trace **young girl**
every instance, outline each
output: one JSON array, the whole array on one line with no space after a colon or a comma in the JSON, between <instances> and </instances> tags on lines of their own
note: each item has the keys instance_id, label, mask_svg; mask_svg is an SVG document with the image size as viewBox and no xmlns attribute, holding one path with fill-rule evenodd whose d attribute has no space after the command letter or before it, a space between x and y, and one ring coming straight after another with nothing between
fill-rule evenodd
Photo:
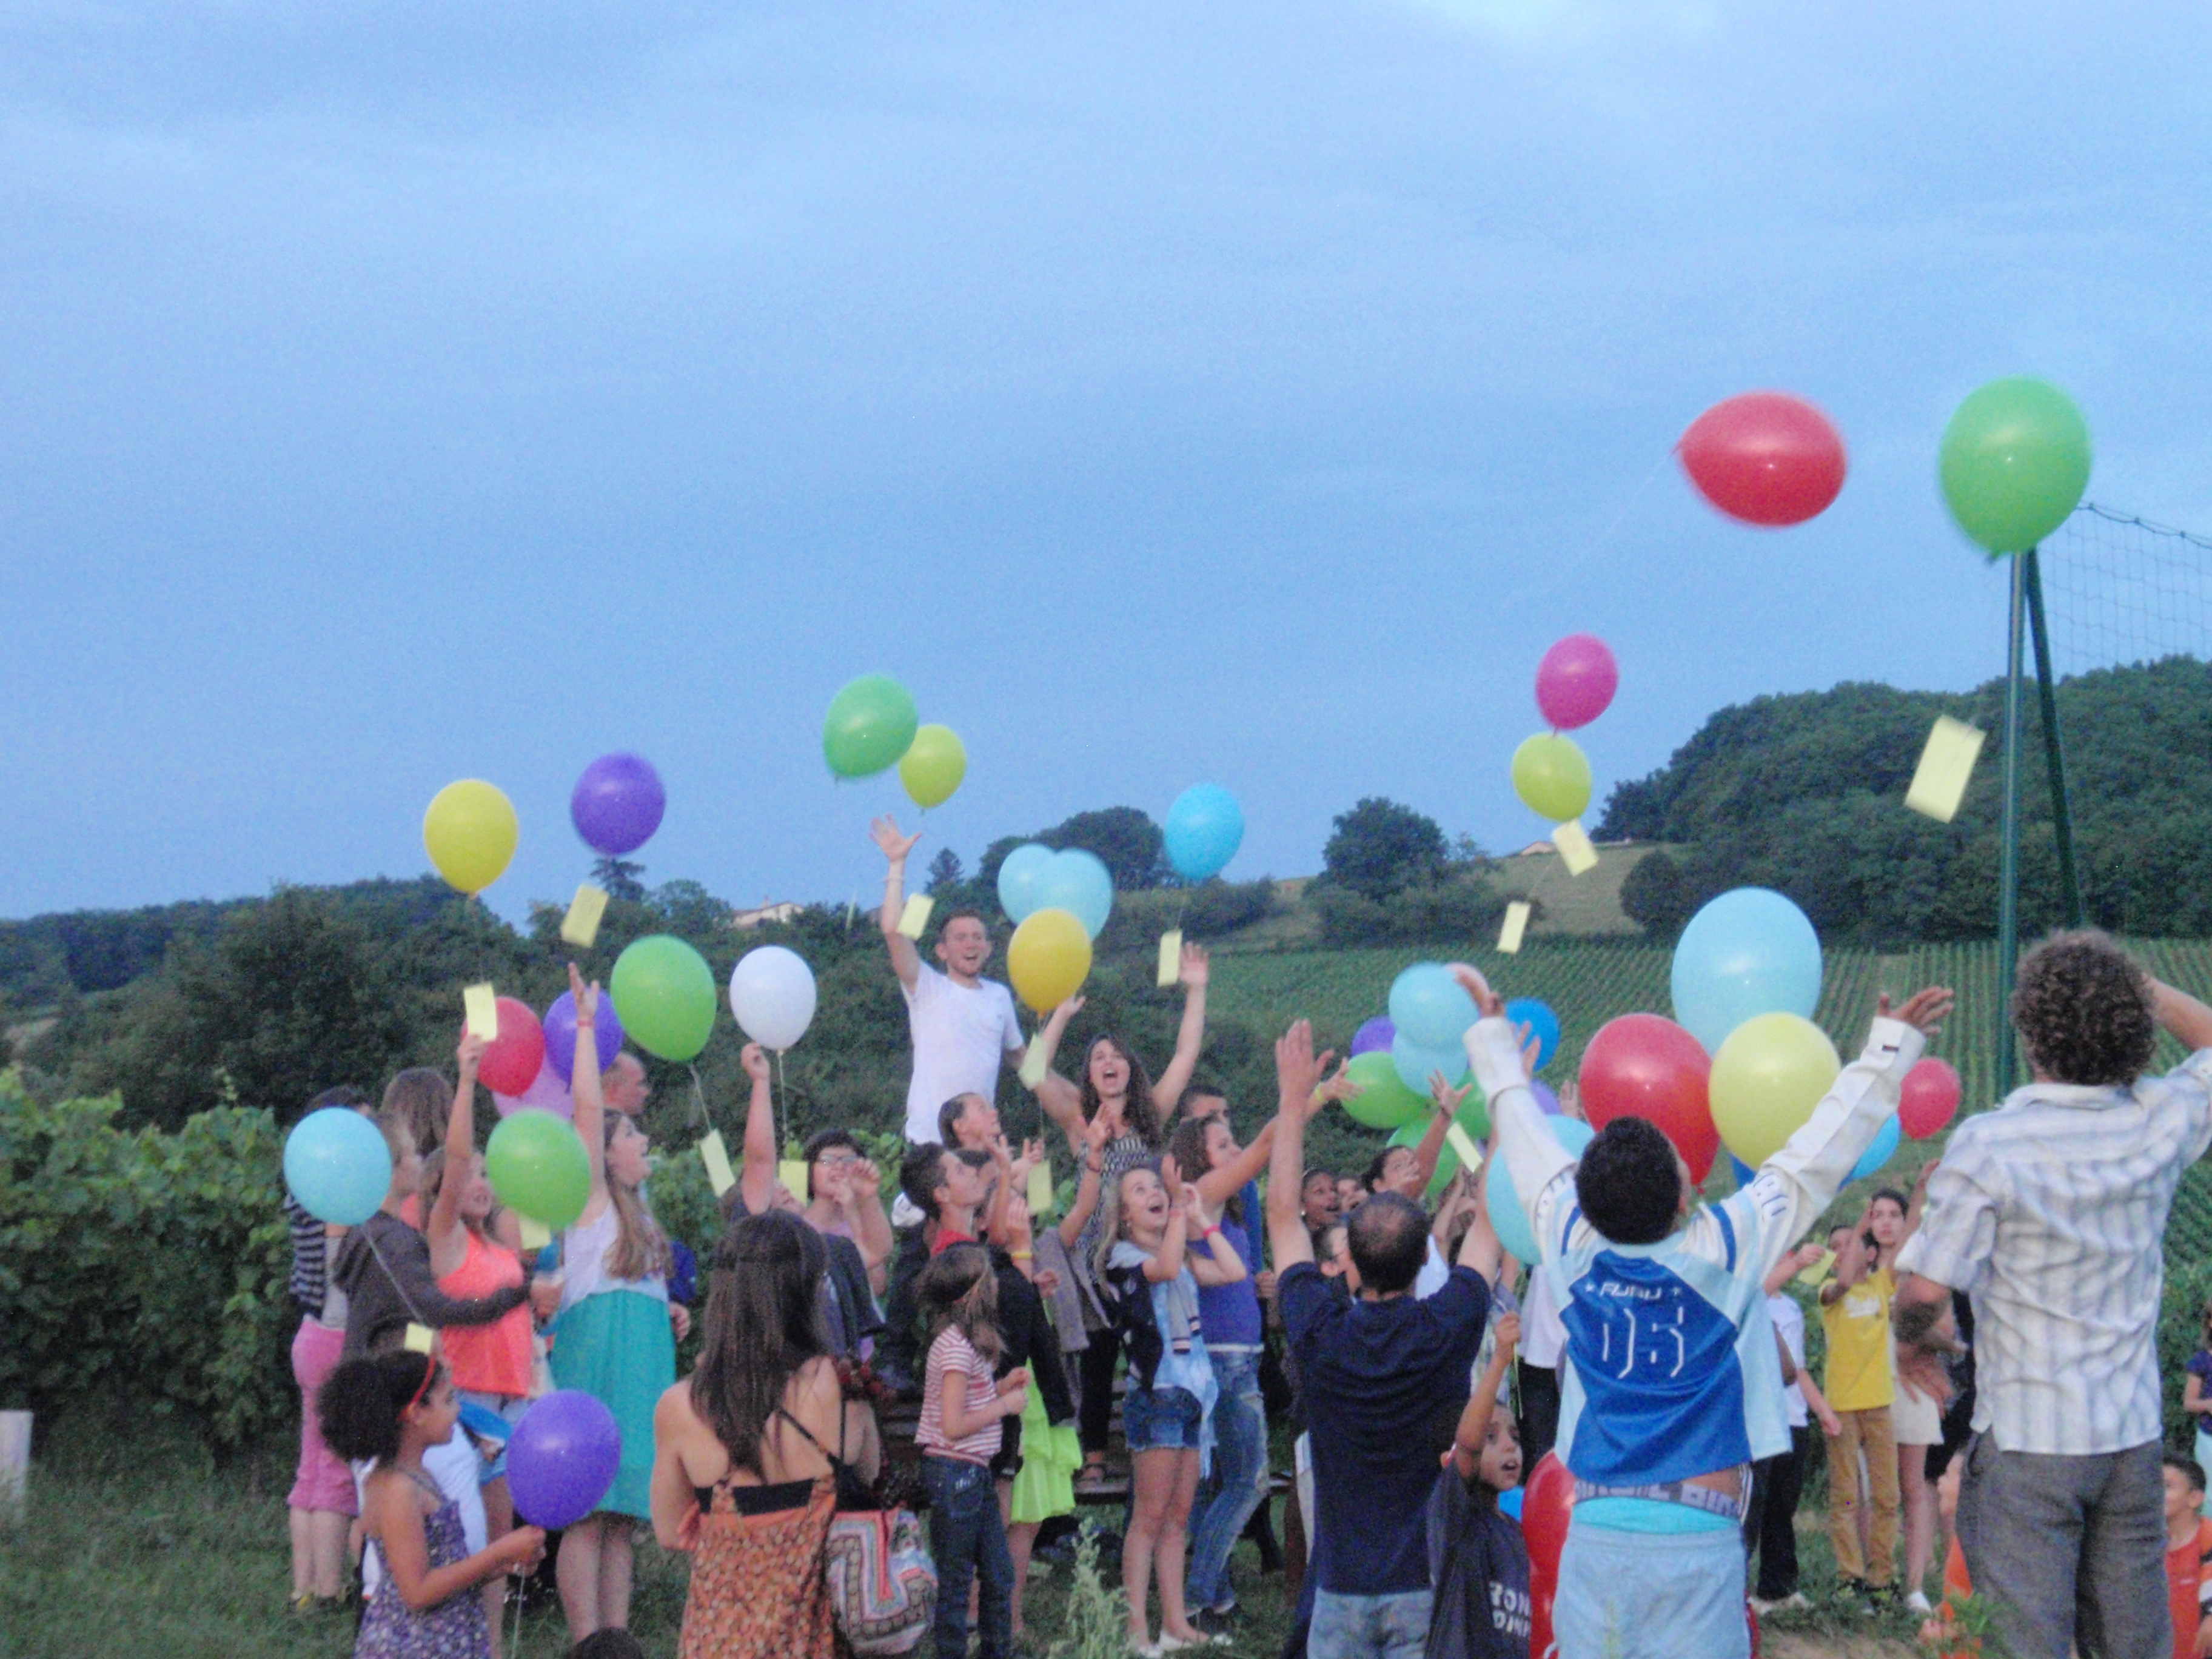
<instances>
[{"instance_id":1,"label":"young girl","mask_svg":"<svg viewBox=\"0 0 2212 1659\"><path fill-rule=\"evenodd\" d=\"M1157 1171L1147 1165L1131 1170L1108 1192L1104 1211L1105 1240L1095 1266L1115 1309L1117 1330L1129 1353L1129 1379L1124 1399L1124 1431L1133 1462L1132 1513L1123 1551L1123 1583L1127 1601L1130 1641L1146 1655L1212 1640L1189 1622L1184 1607L1184 1563L1189 1515L1201 1470L1218 1387L1199 1325L1198 1286L1226 1285L1246 1276L1246 1265L1206 1215L1199 1195L1185 1188L1170 1158ZM1149 1634L1147 1594L1156 1575L1162 1607L1161 1641L1154 1645ZM1207 1247L1202 1255L1186 1249L1194 1234Z\"/></svg>"},{"instance_id":2,"label":"young girl","mask_svg":"<svg viewBox=\"0 0 2212 1659\"><path fill-rule=\"evenodd\" d=\"M1502 1315L1492 1326L1495 1346L1463 1413L1426 1511L1427 1545L1435 1602L1424 1659L1528 1659L1532 1607L1528 1552L1519 1527L1498 1512L1498 1496L1519 1486L1522 1460L1513 1417L1497 1404L1521 1332L1517 1315Z\"/></svg>"},{"instance_id":3,"label":"young girl","mask_svg":"<svg viewBox=\"0 0 2212 1659\"><path fill-rule=\"evenodd\" d=\"M1938 1497L1926 1474L1929 1448L1942 1443L1942 1403L1916 1388L1902 1376L1896 1376L1891 1414L1899 1464L1905 1559L1904 1586L1907 1609L1925 1615L1930 1609L1923 1587L1932 1558L1938 1526ZM1869 1206L1869 1222L1877 1246L1877 1266L1894 1281L1897 1255L1917 1228L1929 1178L1937 1166L1932 1160L1921 1170L1910 1200L1893 1188L1880 1189ZM1890 1364L1893 1375L1896 1370L1893 1339Z\"/></svg>"},{"instance_id":4,"label":"young girl","mask_svg":"<svg viewBox=\"0 0 2212 1659\"><path fill-rule=\"evenodd\" d=\"M535 1562L542 1555L544 1534L538 1527L519 1528L474 1555L466 1552L459 1508L423 1470L423 1452L451 1439L460 1406L451 1379L435 1357L403 1349L346 1362L325 1383L317 1400L325 1438L340 1456L376 1462L364 1485L362 1514L365 1535L382 1565L381 1582L367 1603L355 1650L356 1659L487 1659L491 1650L483 1597L468 1593L477 1585Z\"/></svg>"},{"instance_id":5,"label":"young girl","mask_svg":"<svg viewBox=\"0 0 2212 1659\"><path fill-rule=\"evenodd\" d=\"M931 1545L939 1575L934 1629L936 1651L941 1655L966 1655L970 1583L980 1574L980 1659L1008 1659L1013 1567L990 1464L1000 1449L1004 1419L1018 1417L1026 1407L1028 1373L1018 1369L994 1380L994 1364L1000 1353L996 1276L986 1249L975 1243L955 1243L940 1252L923 1272L916 1289L932 1333L926 1365L923 1407L916 1435L931 1502Z\"/></svg>"},{"instance_id":6,"label":"young girl","mask_svg":"<svg viewBox=\"0 0 2212 1659\"><path fill-rule=\"evenodd\" d=\"M562 1235L558 1310L551 1369L556 1387L587 1391L609 1407L620 1427L622 1447L617 1474L599 1511L564 1532L556 1573L572 1641L580 1641L602 1627L627 1627L632 1578L633 1521L649 1519L653 1409L675 1377L674 1345L690 1328L687 1310L669 1301L666 1285L672 1254L640 1190L648 1173L647 1138L631 1117L605 1111L599 1071L581 1064L574 1072L574 1126L590 1161L590 1189L583 1215ZM568 973L580 1034L594 1029L599 986L586 985L572 963Z\"/></svg>"}]
</instances>

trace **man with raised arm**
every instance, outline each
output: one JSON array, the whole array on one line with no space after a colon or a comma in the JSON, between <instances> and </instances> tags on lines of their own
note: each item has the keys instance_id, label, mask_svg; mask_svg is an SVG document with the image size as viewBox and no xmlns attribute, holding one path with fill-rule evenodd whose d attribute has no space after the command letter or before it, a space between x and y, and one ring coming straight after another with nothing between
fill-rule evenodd
<instances>
[{"instance_id":1,"label":"man with raised arm","mask_svg":"<svg viewBox=\"0 0 2212 1659\"><path fill-rule=\"evenodd\" d=\"M2165 1583L2166 1527L2162 1513L2162 1395L2156 1338L2162 1290L2162 1237L2182 1170L2212 1146L2212 1007L2154 979L2103 933L2054 934L2021 961L2008 1012L2021 1036L2033 1080L1958 1127L1929 1182L1921 1227L1899 1251L1894 1322L1900 1370L1923 1386L1948 1392L1937 1360L1955 1289L1968 1293L1973 1315L1976 1395L1956 1530L1978 1599L1988 1596L2007 1650L2022 1659L2064 1659L2073 1646L2104 1659L2163 1659L2174 1650ZM2148 1075L2161 1027L2190 1051L2166 1076Z\"/></svg>"},{"instance_id":2,"label":"man with raised arm","mask_svg":"<svg viewBox=\"0 0 2212 1659\"><path fill-rule=\"evenodd\" d=\"M1300 1020L1276 1044L1279 1094L1266 1206L1281 1314L1297 1364L1310 1422L1316 1490L1316 1534L1310 1570L1318 1583L1306 1650L1311 1659L1418 1659L1424 1650L1433 1607L1425 1526L1426 1504L1468 1391L1470 1370L1485 1328L1498 1245L1488 1226L1472 1227L1444 1285L1425 1300L1410 1294L1426 1255L1428 1216L1402 1194L1382 1191L1362 1204L1347 1222L1349 1249L1361 1281L1358 1300L1339 1299L1318 1271L1299 1202L1305 1124L1325 1101L1318 1089L1328 1055L1315 1056L1310 1024Z\"/></svg>"},{"instance_id":3,"label":"man with raised arm","mask_svg":"<svg viewBox=\"0 0 2212 1659\"><path fill-rule=\"evenodd\" d=\"M914 1056L903 1128L908 1142L917 1145L939 1141L941 1109L958 1096L975 1095L988 1102L995 1099L1000 1062L1009 1054L1018 1060L1025 1047L1011 993L1006 985L980 977L994 950L984 919L973 910L956 910L943 919L934 953L944 971L924 963L915 942L900 932L905 864L920 836L902 836L894 820L884 816L872 823L872 836L887 859L886 884L878 921L907 1006Z\"/></svg>"},{"instance_id":4,"label":"man with raised arm","mask_svg":"<svg viewBox=\"0 0 2212 1659\"><path fill-rule=\"evenodd\" d=\"M1474 969L1454 967L1480 1011L1465 1044L1500 1132L1498 1151L1527 1212L1545 1268L1562 1286L1567 1339L1557 1454L1576 1477L1576 1499L1559 1573L1553 1624L1559 1659L1740 1659L1749 1654L1741 1521L1749 1498L1752 1462L1790 1449L1779 1365L1762 1287L1766 1273L1826 1206L1898 1101L1904 1077L1952 1004L1948 989L1921 990L1893 1015L1884 995L1863 1055L1842 1072L1810 1119L1742 1189L1720 1204L1696 1209L1697 1190L1680 1155L1654 1124L1630 1116L1607 1122L1577 1162L1547 1131L1503 1001Z\"/></svg>"}]
</instances>

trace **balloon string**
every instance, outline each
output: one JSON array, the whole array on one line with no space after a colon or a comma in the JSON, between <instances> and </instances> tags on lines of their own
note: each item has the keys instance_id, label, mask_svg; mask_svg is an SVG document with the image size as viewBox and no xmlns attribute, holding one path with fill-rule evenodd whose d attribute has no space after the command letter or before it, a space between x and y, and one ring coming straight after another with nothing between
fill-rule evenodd
<instances>
[{"instance_id":1,"label":"balloon string","mask_svg":"<svg viewBox=\"0 0 2212 1659\"><path fill-rule=\"evenodd\" d=\"M428 1327L430 1323L414 1304L404 1285L382 1256L375 1243L374 1235L368 1231L364 1224L362 1235L373 1256L405 1305L415 1322Z\"/></svg>"},{"instance_id":2,"label":"balloon string","mask_svg":"<svg viewBox=\"0 0 2212 1659\"><path fill-rule=\"evenodd\" d=\"M703 1086L695 1063L686 1063L692 1085L692 1095L696 1121L704 1129L712 1129L711 1117L703 1095Z\"/></svg>"},{"instance_id":3,"label":"balloon string","mask_svg":"<svg viewBox=\"0 0 2212 1659\"><path fill-rule=\"evenodd\" d=\"M1644 476L1612 522L1574 556L1550 568L1542 580L1522 586L1498 603L1494 609L1504 610L1536 595L1557 591L1568 579L1577 574L1626 522L1651 484L1675 453L1676 447L1669 447Z\"/></svg>"},{"instance_id":4,"label":"balloon string","mask_svg":"<svg viewBox=\"0 0 2212 1659\"><path fill-rule=\"evenodd\" d=\"M772 1107L778 1128L779 1158L782 1158L783 1149L788 1149L786 1136L788 1127L789 1108L785 1097L786 1085L784 1062L785 1050L775 1050L776 1073L776 1086Z\"/></svg>"}]
</instances>

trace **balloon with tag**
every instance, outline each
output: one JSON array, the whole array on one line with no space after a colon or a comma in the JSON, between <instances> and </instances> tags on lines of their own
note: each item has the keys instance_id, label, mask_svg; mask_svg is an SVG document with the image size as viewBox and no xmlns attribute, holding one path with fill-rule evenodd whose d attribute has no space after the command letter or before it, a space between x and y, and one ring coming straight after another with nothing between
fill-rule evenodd
<instances>
[{"instance_id":1,"label":"balloon with tag","mask_svg":"<svg viewBox=\"0 0 2212 1659\"><path fill-rule=\"evenodd\" d=\"M1452 1121L1471 1141L1480 1146L1490 1135L1490 1122L1485 1098L1479 1086L1471 1087ZM1439 1149L1437 1161L1424 1195L1426 1200L1434 1203L1462 1168L1460 1153L1449 1138ZM1432 1117L1428 1113L1401 1126L1389 1138L1386 1146L1415 1148L1425 1139Z\"/></svg>"},{"instance_id":2,"label":"balloon with tag","mask_svg":"<svg viewBox=\"0 0 2212 1659\"><path fill-rule=\"evenodd\" d=\"M1201 881L1219 873L1233 858L1240 845L1244 830L1243 817L1236 798L1227 790L1212 784L1199 784L1188 789L1173 802L1163 828L1165 853L1175 872L1185 881Z\"/></svg>"},{"instance_id":3,"label":"balloon with tag","mask_svg":"<svg viewBox=\"0 0 2212 1659\"><path fill-rule=\"evenodd\" d=\"M1345 1075L1360 1086L1360 1092L1344 1102L1346 1115L1366 1127L1392 1130L1425 1114L1430 1105L1425 1085L1419 1091L1408 1087L1400 1076L1389 1050L1368 1051L1348 1060Z\"/></svg>"},{"instance_id":4,"label":"balloon with tag","mask_svg":"<svg viewBox=\"0 0 2212 1659\"><path fill-rule=\"evenodd\" d=\"M915 740L920 726L914 697L896 681L877 672L849 681L834 697L825 718L823 741L825 761L833 775L843 780L874 776L899 763Z\"/></svg>"},{"instance_id":5,"label":"balloon with tag","mask_svg":"<svg viewBox=\"0 0 2212 1659\"><path fill-rule=\"evenodd\" d=\"M1693 1181L1703 1182L1719 1148L1706 1094L1711 1060L1696 1038L1678 1024L1650 1013L1633 1013L1616 1018L1601 1028L1584 1051L1579 1070L1580 1096L1589 1122L1599 1129L1618 1116L1634 1115L1650 1121L1665 1133L1687 1164Z\"/></svg>"},{"instance_id":6,"label":"balloon with tag","mask_svg":"<svg viewBox=\"0 0 2212 1659\"><path fill-rule=\"evenodd\" d=\"M729 988L732 1011L743 1031L764 1048L779 1053L793 1048L810 1026L817 1008L817 986L810 968L798 954L781 945L765 945L748 952L733 968Z\"/></svg>"},{"instance_id":7,"label":"balloon with tag","mask_svg":"<svg viewBox=\"0 0 2212 1659\"><path fill-rule=\"evenodd\" d=\"M1539 1246L1530 1220L1514 1185L1504 1156L1491 1158L1485 1176L1486 1209L1503 1248L1524 1264L1533 1265L1539 1261ZM1547 1117L1545 1126L1559 1146L1570 1156L1578 1158L1595 1134L1589 1125L1576 1119Z\"/></svg>"},{"instance_id":8,"label":"balloon with tag","mask_svg":"<svg viewBox=\"0 0 2212 1659\"><path fill-rule=\"evenodd\" d=\"M510 1207L555 1231L572 1225L581 1215L590 1192L592 1165L573 1123L546 1113L520 1110L502 1119L491 1133L484 1155L484 1172L496 1196Z\"/></svg>"},{"instance_id":9,"label":"balloon with tag","mask_svg":"<svg viewBox=\"0 0 2212 1659\"><path fill-rule=\"evenodd\" d=\"M656 933L633 941L619 956L608 981L608 990L628 1036L649 1052L664 1060L680 1063L693 1060L704 1048L713 1029L717 1006L716 986L706 960L689 944L671 935Z\"/></svg>"},{"instance_id":10,"label":"balloon with tag","mask_svg":"<svg viewBox=\"0 0 2212 1659\"><path fill-rule=\"evenodd\" d=\"M1110 915L1114 896L1112 879L1105 864L1096 854L1082 848L1055 851L1036 877L1031 890L1038 908L1062 909L1077 917L1085 928L1087 937L1096 939Z\"/></svg>"},{"instance_id":11,"label":"balloon with tag","mask_svg":"<svg viewBox=\"0 0 2212 1659\"><path fill-rule=\"evenodd\" d=\"M659 827L665 810L665 793L656 769L641 756L619 751L598 757L586 767L571 793L571 820L584 842L605 857L620 858L642 846Z\"/></svg>"},{"instance_id":12,"label":"balloon with tag","mask_svg":"<svg viewBox=\"0 0 2212 1659\"><path fill-rule=\"evenodd\" d=\"M317 1218L332 1225L357 1226L379 1211L392 1184L392 1162L383 1134L368 1117L346 1106L323 1107L302 1118L287 1137L283 1160L285 1184L299 1205Z\"/></svg>"},{"instance_id":13,"label":"balloon with tag","mask_svg":"<svg viewBox=\"0 0 2212 1659\"><path fill-rule=\"evenodd\" d=\"M1018 925L1043 905L1038 893L1039 883L1055 855L1053 849L1031 842L1015 848L1006 854L998 870L996 889L1001 908L1010 919Z\"/></svg>"},{"instance_id":14,"label":"balloon with tag","mask_svg":"<svg viewBox=\"0 0 2212 1659\"><path fill-rule=\"evenodd\" d=\"M1565 637L1549 648L1539 664L1536 678L1536 696L1540 712L1554 728L1563 731L1583 727L1606 712L1618 688L1618 666L1610 647L1595 635L1579 634Z\"/></svg>"},{"instance_id":15,"label":"balloon with tag","mask_svg":"<svg viewBox=\"0 0 2212 1659\"><path fill-rule=\"evenodd\" d=\"M519 840L519 822L510 799L495 786L481 780L467 779L450 784L437 793L426 811L422 831L426 849L440 876L459 892L473 895L489 887L502 874L513 859Z\"/></svg>"},{"instance_id":16,"label":"balloon with tag","mask_svg":"<svg viewBox=\"0 0 2212 1659\"><path fill-rule=\"evenodd\" d=\"M1842 1065L1832 1040L1813 1023L1795 1014L1778 1012L1756 1016L1735 1029L1714 1055L1708 1086L1714 1127L1733 1155L1755 1168L1774 1155L1808 1121L1835 1081Z\"/></svg>"},{"instance_id":17,"label":"balloon with tag","mask_svg":"<svg viewBox=\"0 0 2212 1659\"><path fill-rule=\"evenodd\" d=\"M565 1088L571 1082L578 1038L575 1006L573 993L565 990L549 1006L544 1022L546 1061ZM598 1000L593 1029L594 1046L599 1068L603 1073L612 1066L622 1048L625 1035L621 1020L610 996L603 994Z\"/></svg>"},{"instance_id":18,"label":"balloon with tag","mask_svg":"<svg viewBox=\"0 0 2212 1659\"><path fill-rule=\"evenodd\" d=\"M1590 804L1594 787L1590 766L1577 744L1555 732L1531 735L1517 747L1511 762L1511 780L1517 796L1533 811L1554 823L1579 819Z\"/></svg>"},{"instance_id":19,"label":"balloon with tag","mask_svg":"<svg viewBox=\"0 0 2212 1659\"><path fill-rule=\"evenodd\" d=\"M484 1048L478 1067L478 1079L495 1093L518 1094L530 1087L544 1063L545 1044L543 1030L535 1012L518 999L502 996L496 998L497 1035Z\"/></svg>"},{"instance_id":20,"label":"balloon with tag","mask_svg":"<svg viewBox=\"0 0 2212 1659\"><path fill-rule=\"evenodd\" d=\"M1017 928L1008 949L1008 977L1013 989L1027 1006L1040 1014L1047 1013L1080 988L1090 970L1092 958L1091 939L1081 921L1069 912L1055 908L1036 909Z\"/></svg>"},{"instance_id":21,"label":"balloon with tag","mask_svg":"<svg viewBox=\"0 0 2212 1659\"><path fill-rule=\"evenodd\" d=\"M1745 886L1723 894L1701 907L1684 930L1674 952L1669 975L1675 1018L1712 1054L1745 1021L1767 1012L1786 1012L1809 1019L1818 1003L1822 979L1821 946L1811 922L1790 898L1767 889Z\"/></svg>"},{"instance_id":22,"label":"balloon with tag","mask_svg":"<svg viewBox=\"0 0 2212 1659\"><path fill-rule=\"evenodd\" d=\"M916 805L926 810L943 804L955 793L964 779L967 760L963 742L951 729L939 724L921 725L898 764L902 785Z\"/></svg>"},{"instance_id":23,"label":"balloon with tag","mask_svg":"<svg viewBox=\"0 0 2212 1659\"><path fill-rule=\"evenodd\" d=\"M2089 432L2078 406L2056 386L2029 377L2012 377L1987 383L1961 402L1944 430L1940 450L1940 478L1947 505L1963 532L1994 556L2033 548L2065 522L2081 501L2091 471L2092 454Z\"/></svg>"}]
</instances>

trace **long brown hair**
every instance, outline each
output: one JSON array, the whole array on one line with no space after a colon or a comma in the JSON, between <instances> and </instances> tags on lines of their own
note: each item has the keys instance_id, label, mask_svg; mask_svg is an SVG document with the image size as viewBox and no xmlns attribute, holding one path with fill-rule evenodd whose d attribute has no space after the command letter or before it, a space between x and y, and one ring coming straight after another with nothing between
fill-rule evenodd
<instances>
[{"instance_id":1,"label":"long brown hair","mask_svg":"<svg viewBox=\"0 0 2212 1659\"><path fill-rule=\"evenodd\" d=\"M447 1149L441 1146L424 1158L418 1194L426 1230L430 1214L438 1200L446 1171ZM462 1225L483 1242L496 1242L494 1232L497 1217L503 1207L495 1191L491 1207L479 1221L473 1221L457 1209L455 1212Z\"/></svg>"},{"instance_id":2,"label":"long brown hair","mask_svg":"<svg viewBox=\"0 0 2212 1659\"><path fill-rule=\"evenodd\" d=\"M396 1074L386 1088L379 1118L404 1120L410 1128L416 1150L426 1155L441 1146L453 1101L453 1087L441 1072L431 1067L411 1067Z\"/></svg>"},{"instance_id":3,"label":"long brown hair","mask_svg":"<svg viewBox=\"0 0 2212 1659\"><path fill-rule=\"evenodd\" d=\"M916 1293L928 1322L928 1341L933 1344L946 1328L957 1328L985 1359L994 1362L1003 1354L1004 1346L998 1327L997 1279L987 1251L978 1243L961 1243L948 1247L930 1261L917 1282Z\"/></svg>"},{"instance_id":4,"label":"long brown hair","mask_svg":"<svg viewBox=\"0 0 2212 1659\"><path fill-rule=\"evenodd\" d=\"M1123 1115L1127 1130L1139 1135L1147 1146L1158 1151L1163 1144L1163 1120L1154 1098L1151 1076L1135 1054L1118 1036L1103 1033L1085 1047L1079 1091L1080 1110L1085 1122L1094 1120L1103 1103L1092 1079L1091 1060L1100 1044L1109 1045L1127 1065L1130 1079L1125 1093Z\"/></svg>"},{"instance_id":5,"label":"long brown hair","mask_svg":"<svg viewBox=\"0 0 2212 1659\"><path fill-rule=\"evenodd\" d=\"M1211 1116L1182 1119L1170 1139L1169 1151L1183 1181L1194 1182L1210 1172L1213 1167L1207 1144L1210 1129L1217 1124L1229 1131L1225 1118ZM1222 1207L1222 1213L1232 1223L1241 1227L1245 1222L1241 1191L1230 1194Z\"/></svg>"},{"instance_id":6,"label":"long brown hair","mask_svg":"<svg viewBox=\"0 0 2212 1659\"><path fill-rule=\"evenodd\" d=\"M605 1181L617 1221L617 1238L605 1259L606 1272L617 1279L632 1279L666 1274L673 1268L672 1253L641 1190L619 1181L609 1169ZM621 1114L608 1112L603 1127L603 1146L610 1148L616 1133L630 1121Z\"/></svg>"},{"instance_id":7,"label":"long brown hair","mask_svg":"<svg viewBox=\"0 0 2212 1659\"><path fill-rule=\"evenodd\" d=\"M771 1211L738 1219L727 1229L715 1253L710 1277L702 1352L689 1386L693 1406L729 1454L732 1465L762 1475L760 1446L769 1420L781 1407L792 1380L803 1366L830 1352L820 1323L818 1291L827 1264L827 1249L812 1227L787 1212Z\"/></svg>"}]
</instances>

